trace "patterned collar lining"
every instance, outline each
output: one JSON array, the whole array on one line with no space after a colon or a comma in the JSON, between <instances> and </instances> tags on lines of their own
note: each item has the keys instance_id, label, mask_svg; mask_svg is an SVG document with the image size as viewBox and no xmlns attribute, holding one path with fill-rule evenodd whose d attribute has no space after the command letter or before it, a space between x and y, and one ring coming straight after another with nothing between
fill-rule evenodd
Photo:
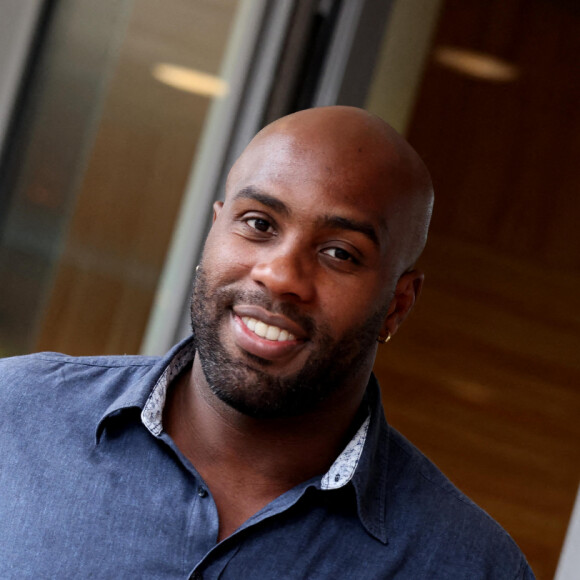
<instances>
[{"instance_id":1,"label":"patterned collar lining","mask_svg":"<svg viewBox=\"0 0 580 580\"><path fill-rule=\"evenodd\" d=\"M180 374L192 361L195 353L193 343L187 343L178 351L156 383L145 404L141 413L141 419L145 427L157 438L163 431L162 418L168 387L174 378ZM321 479L321 489L326 490L337 489L344 486L352 479L363 451L370 422L370 413L356 433L332 465L329 470Z\"/></svg>"},{"instance_id":2,"label":"patterned collar lining","mask_svg":"<svg viewBox=\"0 0 580 580\"><path fill-rule=\"evenodd\" d=\"M337 489L344 486L350 481L354 474L363 450L370 422L370 415L368 415L356 433L335 461L326 474L322 477L321 484L321 488L325 490Z\"/></svg>"},{"instance_id":3,"label":"patterned collar lining","mask_svg":"<svg viewBox=\"0 0 580 580\"><path fill-rule=\"evenodd\" d=\"M162 418L168 387L174 378L180 374L193 360L195 352L194 346L192 342L188 342L177 352L156 383L151 392L145 404L141 413L141 419L146 428L157 438L163 431Z\"/></svg>"}]
</instances>

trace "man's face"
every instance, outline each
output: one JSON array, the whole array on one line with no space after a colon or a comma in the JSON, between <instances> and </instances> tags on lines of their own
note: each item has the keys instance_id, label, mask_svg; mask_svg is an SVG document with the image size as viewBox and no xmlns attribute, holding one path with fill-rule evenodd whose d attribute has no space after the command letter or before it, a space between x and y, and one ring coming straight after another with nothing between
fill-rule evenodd
<instances>
[{"instance_id":1,"label":"man's face","mask_svg":"<svg viewBox=\"0 0 580 580\"><path fill-rule=\"evenodd\" d=\"M225 204L216 204L216 219L207 241L192 300L192 319L201 364L210 389L225 403L252 417L275 417L296 415L313 410L328 397L339 397L353 385L364 383L371 370L376 350L376 338L382 327L396 283L388 257L384 210L377 201L373 190L377 177L354 169L354 160L305 148L290 138L279 137L257 145L239 161L229 178Z\"/></svg>"}]
</instances>

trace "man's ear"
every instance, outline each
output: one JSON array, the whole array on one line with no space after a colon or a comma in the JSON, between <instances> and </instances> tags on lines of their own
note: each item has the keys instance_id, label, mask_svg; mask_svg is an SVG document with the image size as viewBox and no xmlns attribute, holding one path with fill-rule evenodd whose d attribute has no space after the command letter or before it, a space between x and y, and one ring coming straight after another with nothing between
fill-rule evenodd
<instances>
[{"instance_id":1,"label":"man's ear","mask_svg":"<svg viewBox=\"0 0 580 580\"><path fill-rule=\"evenodd\" d=\"M215 223L216 220L219 213L223 207L224 203L223 201L215 201L213 205L213 222L211 223Z\"/></svg>"},{"instance_id":2,"label":"man's ear","mask_svg":"<svg viewBox=\"0 0 580 580\"><path fill-rule=\"evenodd\" d=\"M384 322L383 329L385 335L389 332L391 337L394 335L413 307L420 293L424 279L424 274L417 270L411 270L403 274L398 281Z\"/></svg>"}]
</instances>

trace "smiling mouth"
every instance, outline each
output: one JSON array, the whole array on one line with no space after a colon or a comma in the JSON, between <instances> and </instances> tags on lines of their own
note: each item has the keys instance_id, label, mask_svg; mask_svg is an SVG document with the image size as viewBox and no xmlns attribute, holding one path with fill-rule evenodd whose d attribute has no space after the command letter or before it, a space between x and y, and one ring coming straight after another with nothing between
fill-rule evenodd
<instances>
[{"instance_id":1,"label":"smiling mouth","mask_svg":"<svg viewBox=\"0 0 580 580\"><path fill-rule=\"evenodd\" d=\"M257 319L247 316L241 316L241 320L248 329L261 338L275 342L292 341L296 340L296 336L285 329L273 325L269 325Z\"/></svg>"}]
</instances>

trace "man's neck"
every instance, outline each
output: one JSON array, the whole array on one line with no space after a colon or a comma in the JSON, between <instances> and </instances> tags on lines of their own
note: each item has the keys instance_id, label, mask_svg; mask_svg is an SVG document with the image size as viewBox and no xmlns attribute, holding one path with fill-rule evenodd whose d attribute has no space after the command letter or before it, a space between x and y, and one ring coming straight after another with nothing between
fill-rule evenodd
<instances>
[{"instance_id":1,"label":"man's neck","mask_svg":"<svg viewBox=\"0 0 580 580\"><path fill-rule=\"evenodd\" d=\"M355 419L361 396L351 396L342 405L326 405L319 411L292 418L276 419L256 419L246 416L231 408L216 397L208 387L197 355L191 371L181 376L170 391L164 413L164 427L182 453L191 461L208 486L216 502L220 519L220 539L230 534L249 517L283 493L316 475L325 473L345 446L357 427Z\"/></svg>"}]
</instances>

